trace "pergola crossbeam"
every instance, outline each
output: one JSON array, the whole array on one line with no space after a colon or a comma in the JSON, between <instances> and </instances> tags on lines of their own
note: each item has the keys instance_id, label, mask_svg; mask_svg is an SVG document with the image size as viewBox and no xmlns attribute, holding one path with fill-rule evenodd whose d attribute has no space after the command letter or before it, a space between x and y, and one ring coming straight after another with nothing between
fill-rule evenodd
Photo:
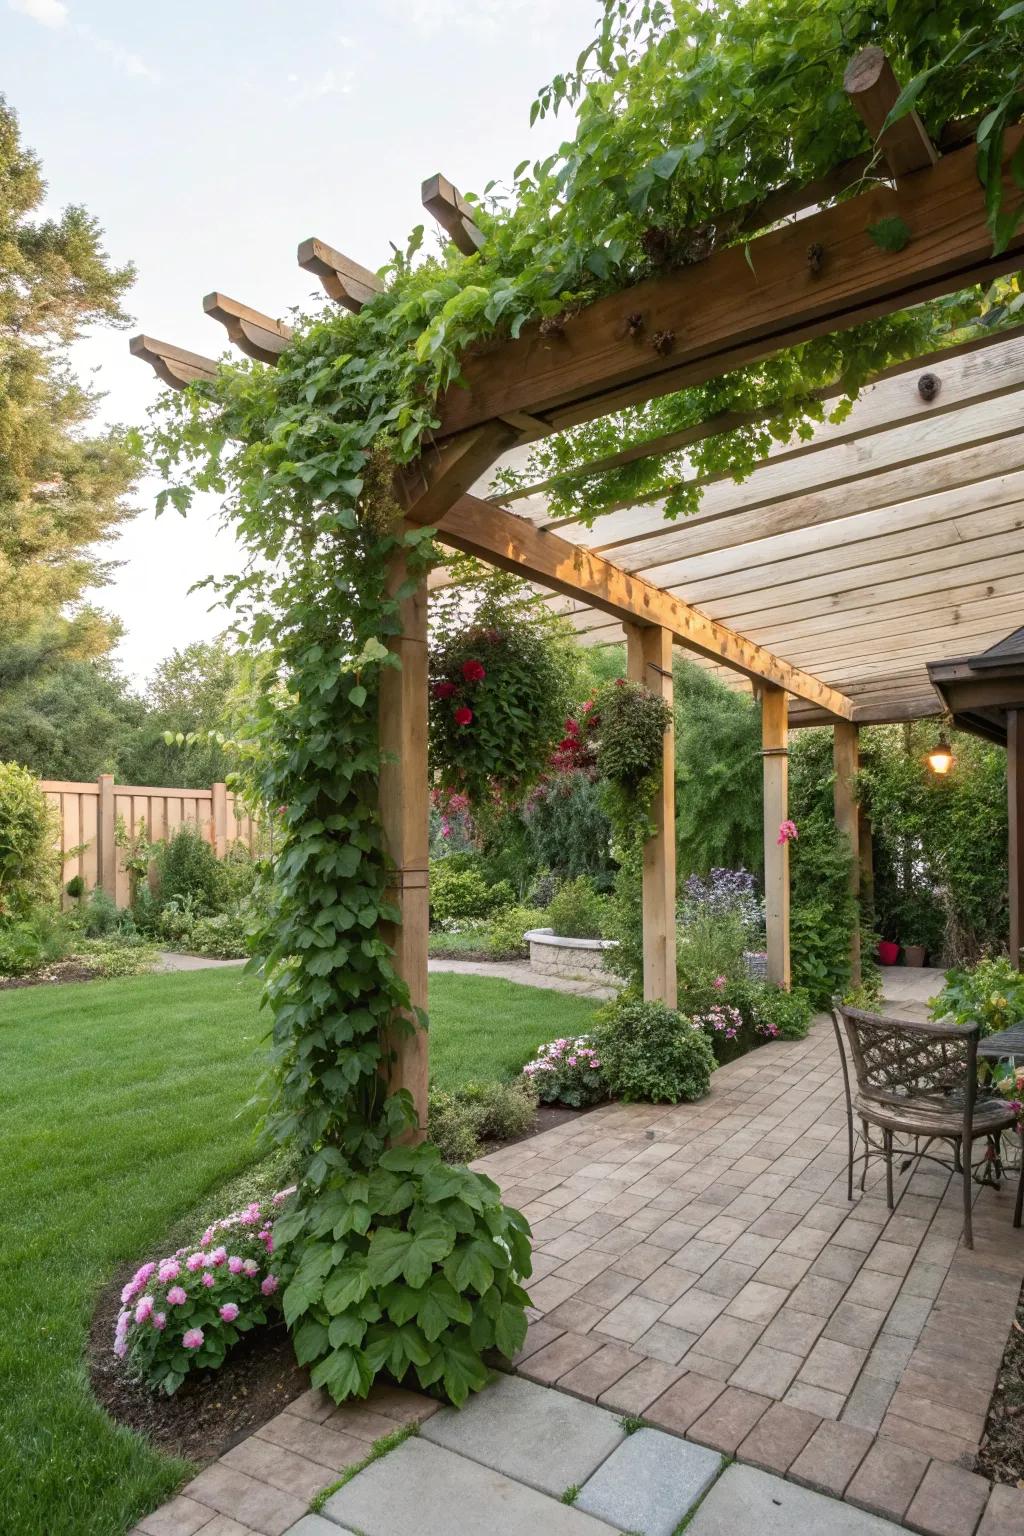
<instances>
[{"instance_id":1,"label":"pergola crossbeam","mask_svg":"<svg viewBox=\"0 0 1024 1536\"><path fill-rule=\"evenodd\" d=\"M333 299L353 312L357 312L376 295L384 291L384 284L375 274L319 239L309 237L298 245L297 260L300 267L318 276L325 292Z\"/></svg>"},{"instance_id":2,"label":"pergola crossbeam","mask_svg":"<svg viewBox=\"0 0 1024 1536\"><path fill-rule=\"evenodd\" d=\"M431 214L447 233L460 252L468 256L474 255L485 244L485 236L474 220L472 207L465 200L455 186L439 173L423 181L421 189L421 199L424 209Z\"/></svg>"},{"instance_id":3,"label":"pergola crossbeam","mask_svg":"<svg viewBox=\"0 0 1024 1536\"><path fill-rule=\"evenodd\" d=\"M143 334L130 337L129 346L132 355L149 364L162 382L172 388L181 389L199 379L214 379L218 370L216 361Z\"/></svg>"},{"instance_id":4,"label":"pergola crossbeam","mask_svg":"<svg viewBox=\"0 0 1024 1536\"><path fill-rule=\"evenodd\" d=\"M232 342L249 357L261 362L274 363L290 342L293 333L289 327L242 303L215 291L203 297L203 310L213 319L224 325Z\"/></svg>"},{"instance_id":5,"label":"pergola crossbeam","mask_svg":"<svg viewBox=\"0 0 1024 1536\"><path fill-rule=\"evenodd\" d=\"M844 89L892 174L897 180L937 163L938 154L921 119L913 109L886 127L888 117L900 94L900 87L887 57L881 48L869 44L848 63L844 76Z\"/></svg>"}]
</instances>

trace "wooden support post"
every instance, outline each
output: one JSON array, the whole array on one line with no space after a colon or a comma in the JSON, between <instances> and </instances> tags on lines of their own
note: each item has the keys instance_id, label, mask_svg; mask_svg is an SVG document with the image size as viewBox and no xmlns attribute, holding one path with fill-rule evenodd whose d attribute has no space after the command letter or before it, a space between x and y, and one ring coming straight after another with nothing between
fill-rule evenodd
<instances>
[{"instance_id":1,"label":"wooden support post","mask_svg":"<svg viewBox=\"0 0 1024 1536\"><path fill-rule=\"evenodd\" d=\"M100 774L98 778L97 843L97 884L112 900L116 900L117 851L116 844L116 824L114 790L114 777L110 774Z\"/></svg>"},{"instance_id":2,"label":"wooden support post","mask_svg":"<svg viewBox=\"0 0 1024 1536\"><path fill-rule=\"evenodd\" d=\"M766 684L761 693L763 778L764 784L764 870L768 981L787 989L790 985L790 923L789 842L779 840L781 824L788 819L788 696L783 690Z\"/></svg>"},{"instance_id":3,"label":"wooden support post","mask_svg":"<svg viewBox=\"0 0 1024 1536\"><path fill-rule=\"evenodd\" d=\"M861 982L861 946L860 942L861 856L860 814L855 782L859 766L859 731L857 725L837 719L833 728L834 786L834 811L837 828L848 842L852 856L850 871L850 887L857 905L857 922L850 936L851 983L856 987Z\"/></svg>"},{"instance_id":4,"label":"wooden support post","mask_svg":"<svg viewBox=\"0 0 1024 1536\"><path fill-rule=\"evenodd\" d=\"M212 840L217 859L225 859L228 845L227 826L228 822L227 809L227 790L225 782L219 782L212 785Z\"/></svg>"},{"instance_id":5,"label":"wooden support post","mask_svg":"<svg viewBox=\"0 0 1024 1536\"><path fill-rule=\"evenodd\" d=\"M848 63L844 76L844 88L876 146L884 156L890 172L897 179L937 164L939 156L920 117L913 109L886 129L883 125L900 94L900 87L885 53L877 45L868 45Z\"/></svg>"},{"instance_id":6,"label":"wooden support post","mask_svg":"<svg viewBox=\"0 0 1024 1536\"><path fill-rule=\"evenodd\" d=\"M1021 952L1024 945L1024 710L1010 707L1007 711L1007 762L1009 862L1009 940L1011 961L1017 970L1022 968Z\"/></svg>"},{"instance_id":7,"label":"wooden support post","mask_svg":"<svg viewBox=\"0 0 1024 1536\"><path fill-rule=\"evenodd\" d=\"M643 988L645 1000L660 1000L673 1009L677 1004L676 927L675 755L673 726L668 727L663 743L661 784L651 812L656 832L644 846L642 900L643 924ZM673 705L672 653L673 633L664 627L626 624L628 678L645 685Z\"/></svg>"},{"instance_id":8,"label":"wooden support post","mask_svg":"<svg viewBox=\"0 0 1024 1536\"><path fill-rule=\"evenodd\" d=\"M401 670L386 668L382 674L379 702L379 738L382 751L391 759L380 768L379 801L385 844L395 867L395 882L388 897L401 911L401 923L383 926L384 939L393 948L395 968L408 987L413 1008L427 1009L429 794L427 764L428 693L427 627L427 587L425 577L401 606L402 634L388 644L401 660ZM427 1133L428 1043L426 1030L416 1023L411 1033L397 1027L387 1042L394 1056L389 1071L389 1091L409 1090L416 1106L418 1129L406 1139L421 1142ZM405 556L397 554L390 579L394 590L406 580Z\"/></svg>"}]
</instances>

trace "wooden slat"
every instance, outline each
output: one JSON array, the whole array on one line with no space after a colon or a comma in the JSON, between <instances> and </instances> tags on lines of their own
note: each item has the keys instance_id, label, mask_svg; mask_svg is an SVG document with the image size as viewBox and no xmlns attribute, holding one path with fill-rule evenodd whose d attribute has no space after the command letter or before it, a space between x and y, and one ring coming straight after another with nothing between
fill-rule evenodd
<instances>
[{"instance_id":1,"label":"wooden slat","mask_svg":"<svg viewBox=\"0 0 1024 1536\"><path fill-rule=\"evenodd\" d=\"M422 182L421 196L422 205L445 230L460 252L468 256L474 255L485 244L485 236L475 222L472 208L462 197L457 188L439 173Z\"/></svg>"},{"instance_id":2,"label":"wooden slat","mask_svg":"<svg viewBox=\"0 0 1024 1536\"><path fill-rule=\"evenodd\" d=\"M376 295L384 291L384 285L377 275L318 239L310 238L299 243L297 254L298 266L318 276L325 291L329 296L353 312L357 312Z\"/></svg>"},{"instance_id":3,"label":"wooden slat","mask_svg":"<svg viewBox=\"0 0 1024 1536\"><path fill-rule=\"evenodd\" d=\"M464 387L450 389L441 403L441 431L450 434L516 409L536 414L573 406L579 420L592 419L635 398L650 398L706 379L815 335L836 331L1018 267L1024 232L1018 232L1006 251L994 257L972 148L950 154L893 190L877 189L714 256L704 264L681 269L599 300L568 320L557 347L548 347L534 324L519 339L493 345L464 360ZM901 217L912 233L906 248L900 252L882 251L867 229L890 217ZM650 338L659 333L675 336L674 347L665 354L655 349ZM806 254L813 243L825 252L820 270L812 272ZM1017 150L1021 129L1006 135L1007 160ZM627 319L638 312L644 320L639 334L631 337Z\"/></svg>"},{"instance_id":4,"label":"wooden slat","mask_svg":"<svg viewBox=\"0 0 1024 1536\"><path fill-rule=\"evenodd\" d=\"M129 348L133 355L150 364L160 379L170 387L179 389L198 379L211 379L216 376L217 365L214 360L158 340L143 334L130 337Z\"/></svg>"},{"instance_id":5,"label":"wooden slat","mask_svg":"<svg viewBox=\"0 0 1024 1536\"><path fill-rule=\"evenodd\" d=\"M872 142L883 155L890 171L897 180L936 164L938 154L920 117L913 109L887 128L883 126L900 93L900 87L887 57L881 48L869 44L848 63L844 76L844 89L870 135Z\"/></svg>"},{"instance_id":6,"label":"wooden slat","mask_svg":"<svg viewBox=\"0 0 1024 1536\"><path fill-rule=\"evenodd\" d=\"M748 642L742 636L714 622L688 604L635 577L630 577L604 560L487 503L465 495L451 508L439 530L441 541L503 568L532 577L554 590L580 597L617 619L660 625L671 630L677 642L752 677L767 681L849 719L848 702L839 694Z\"/></svg>"},{"instance_id":7,"label":"wooden slat","mask_svg":"<svg viewBox=\"0 0 1024 1536\"><path fill-rule=\"evenodd\" d=\"M214 291L203 298L204 311L213 319L224 325L232 342L249 357L262 362L275 363L279 355L287 348L292 336L291 328L242 303Z\"/></svg>"}]
</instances>

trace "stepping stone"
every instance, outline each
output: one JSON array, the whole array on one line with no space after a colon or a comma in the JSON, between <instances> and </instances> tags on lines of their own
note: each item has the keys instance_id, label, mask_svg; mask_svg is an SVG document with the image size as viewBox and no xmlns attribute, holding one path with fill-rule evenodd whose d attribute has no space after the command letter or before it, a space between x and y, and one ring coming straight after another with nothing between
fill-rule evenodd
<instances>
[{"instance_id":1,"label":"stepping stone","mask_svg":"<svg viewBox=\"0 0 1024 1536\"><path fill-rule=\"evenodd\" d=\"M520 1536L534 1532L549 1536L612 1536L606 1523L451 1451L425 1441L422 1436L407 1441L360 1472L327 1501L322 1514L334 1524L330 1536L338 1536L337 1525L365 1536L453 1536Z\"/></svg>"},{"instance_id":2,"label":"stepping stone","mask_svg":"<svg viewBox=\"0 0 1024 1536\"><path fill-rule=\"evenodd\" d=\"M425 1422L420 1437L558 1498L571 1485L581 1485L624 1440L624 1432L614 1414L559 1392L517 1377L502 1376L460 1410L444 1409Z\"/></svg>"},{"instance_id":3,"label":"stepping stone","mask_svg":"<svg viewBox=\"0 0 1024 1536\"><path fill-rule=\"evenodd\" d=\"M901 1536L902 1529L888 1521L751 1467L735 1464L730 1466L710 1491L687 1529L687 1536L735 1536L739 1533L754 1533L758 1536L832 1536Z\"/></svg>"},{"instance_id":4,"label":"stepping stone","mask_svg":"<svg viewBox=\"0 0 1024 1536\"><path fill-rule=\"evenodd\" d=\"M643 1428L630 1435L585 1483L573 1507L597 1516L618 1530L636 1532L638 1536L671 1536L679 1523L716 1478L723 1464L720 1454L653 1429Z\"/></svg>"}]
</instances>

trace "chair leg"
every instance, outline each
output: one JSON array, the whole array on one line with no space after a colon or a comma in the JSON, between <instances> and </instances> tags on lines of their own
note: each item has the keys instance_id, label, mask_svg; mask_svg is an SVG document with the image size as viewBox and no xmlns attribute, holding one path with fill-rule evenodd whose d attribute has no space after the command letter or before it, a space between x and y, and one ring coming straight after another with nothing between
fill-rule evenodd
<instances>
[{"instance_id":1,"label":"chair leg","mask_svg":"<svg viewBox=\"0 0 1024 1536\"><path fill-rule=\"evenodd\" d=\"M854 1137L852 1109L848 1105L847 1112L848 1150L848 1177L847 1181L848 1201L853 1202Z\"/></svg>"},{"instance_id":2,"label":"chair leg","mask_svg":"<svg viewBox=\"0 0 1024 1536\"><path fill-rule=\"evenodd\" d=\"M883 1142L886 1167L886 1193L888 1210L892 1211L894 1207L893 1174L892 1166L893 1144L893 1134L891 1130L884 1130L883 1135Z\"/></svg>"},{"instance_id":3,"label":"chair leg","mask_svg":"<svg viewBox=\"0 0 1024 1536\"><path fill-rule=\"evenodd\" d=\"M963 1193L964 1215L963 1235L965 1246L969 1249L973 1249L972 1212L972 1189L971 1148L965 1147L962 1151Z\"/></svg>"},{"instance_id":4,"label":"chair leg","mask_svg":"<svg viewBox=\"0 0 1024 1536\"><path fill-rule=\"evenodd\" d=\"M870 1145L868 1135L868 1124L866 1120L862 1120L861 1122L864 1145L865 1150L860 1181L860 1190L862 1194L865 1191L869 1157L869 1151Z\"/></svg>"},{"instance_id":5,"label":"chair leg","mask_svg":"<svg viewBox=\"0 0 1024 1536\"><path fill-rule=\"evenodd\" d=\"M1022 1148L1013 1222L1014 1227L1020 1228L1022 1223L1022 1208L1024 1208L1024 1146Z\"/></svg>"}]
</instances>

